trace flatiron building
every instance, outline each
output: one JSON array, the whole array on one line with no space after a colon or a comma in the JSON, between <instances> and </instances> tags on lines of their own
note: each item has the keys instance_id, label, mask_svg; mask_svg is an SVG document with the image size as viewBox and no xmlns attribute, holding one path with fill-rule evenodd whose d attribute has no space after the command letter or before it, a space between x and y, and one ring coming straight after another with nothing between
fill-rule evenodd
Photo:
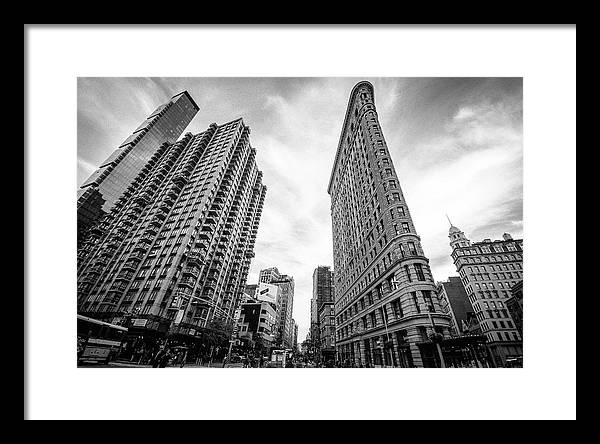
<instances>
[{"instance_id":1,"label":"flatiron building","mask_svg":"<svg viewBox=\"0 0 600 444\"><path fill-rule=\"evenodd\" d=\"M356 85L351 93L333 166L328 189L331 199L331 207L335 280L336 353L339 361L358 366L433 367L440 366L442 361L436 346L449 335L450 318L442 312L433 277L399 182L379 121L374 101L374 87L364 80Z\"/></svg>"}]
</instances>

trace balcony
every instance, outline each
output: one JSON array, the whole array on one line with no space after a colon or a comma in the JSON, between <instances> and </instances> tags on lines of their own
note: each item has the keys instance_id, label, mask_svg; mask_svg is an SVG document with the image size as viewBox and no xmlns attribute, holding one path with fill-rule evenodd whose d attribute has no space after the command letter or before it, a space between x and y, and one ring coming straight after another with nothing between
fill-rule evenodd
<instances>
[{"instance_id":1,"label":"balcony","mask_svg":"<svg viewBox=\"0 0 600 444\"><path fill-rule=\"evenodd\" d=\"M127 261L122 267L122 270L130 270L135 271L137 268L137 263Z\"/></svg>"},{"instance_id":2,"label":"balcony","mask_svg":"<svg viewBox=\"0 0 600 444\"><path fill-rule=\"evenodd\" d=\"M148 250L148 245L147 245L143 243L137 243L133 248L132 252L140 251L144 253ZM132 255L129 257L133 257L133 252Z\"/></svg>"},{"instance_id":3,"label":"balcony","mask_svg":"<svg viewBox=\"0 0 600 444\"><path fill-rule=\"evenodd\" d=\"M216 281L214 280L207 280L205 283L204 288L206 289L213 290L213 292L216 288Z\"/></svg>"},{"instance_id":4,"label":"balcony","mask_svg":"<svg viewBox=\"0 0 600 444\"><path fill-rule=\"evenodd\" d=\"M194 278L194 280L197 280L199 276L199 272L197 268L191 267L187 267L183 269L182 274L185 276L190 276Z\"/></svg>"},{"instance_id":5,"label":"balcony","mask_svg":"<svg viewBox=\"0 0 600 444\"><path fill-rule=\"evenodd\" d=\"M200 253L196 252L188 252L187 255L187 263L191 265L199 266L202 265L203 261Z\"/></svg>"},{"instance_id":6,"label":"balcony","mask_svg":"<svg viewBox=\"0 0 600 444\"><path fill-rule=\"evenodd\" d=\"M185 185L188 181L188 180L184 175L180 174L178 174L171 180L176 184L177 184L181 186Z\"/></svg>"},{"instance_id":7,"label":"balcony","mask_svg":"<svg viewBox=\"0 0 600 444\"><path fill-rule=\"evenodd\" d=\"M174 198L172 194L168 194L164 197L163 201L161 205L168 205L168 207L171 207L174 203L176 199L176 195Z\"/></svg>"},{"instance_id":8,"label":"balcony","mask_svg":"<svg viewBox=\"0 0 600 444\"><path fill-rule=\"evenodd\" d=\"M180 286L183 286L189 288L193 288L197 281L196 279L187 278L183 278L179 283Z\"/></svg>"},{"instance_id":9,"label":"balcony","mask_svg":"<svg viewBox=\"0 0 600 444\"><path fill-rule=\"evenodd\" d=\"M143 235L140 239L139 242L144 242L142 243L150 244L153 242L154 238L154 236L147 235Z\"/></svg>"},{"instance_id":10,"label":"balcony","mask_svg":"<svg viewBox=\"0 0 600 444\"><path fill-rule=\"evenodd\" d=\"M181 187L178 186L173 184L168 189L166 194L169 195L174 198L177 198L179 194L181 191Z\"/></svg>"},{"instance_id":11,"label":"balcony","mask_svg":"<svg viewBox=\"0 0 600 444\"><path fill-rule=\"evenodd\" d=\"M158 226L155 224L150 223L147 227L145 233L144 237L149 236L154 237L158 232L159 226Z\"/></svg>"},{"instance_id":12,"label":"balcony","mask_svg":"<svg viewBox=\"0 0 600 444\"><path fill-rule=\"evenodd\" d=\"M92 227L90 231L90 234L96 236L101 236L106 233L106 229L100 226L96 225L97 226Z\"/></svg>"},{"instance_id":13,"label":"balcony","mask_svg":"<svg viewBox=\"0 0 600 444\"><path fill-rule=\"evenodd\" d=\"M116 276L115 281L125 281L125 282L129 281L134 278L134 273L130 273L122 272ZM123 269L125 268L124 266Z\"/></svg>"}]
</instances>

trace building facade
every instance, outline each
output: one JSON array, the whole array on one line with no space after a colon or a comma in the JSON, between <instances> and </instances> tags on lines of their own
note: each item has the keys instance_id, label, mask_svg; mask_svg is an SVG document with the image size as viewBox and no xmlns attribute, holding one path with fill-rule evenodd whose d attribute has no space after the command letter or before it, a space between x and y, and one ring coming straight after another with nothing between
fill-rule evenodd
<instances>
[{"instance_id":1,"label":"building facade","mask_svg":"<svg viewBox=\"0 0 600 444\"><path fill-rule=\"evenodd\" d=\"M437 283L438 294L443 312L451 316L452 324L450 330L452 336L459 336L467 333L469 327L469 321L475 314L468 297L460 277L453 276L448 278L448 281Z\"/></svg>"},{"instance_id":2,"label":"building facade","mask_svg":"<svg viewBox=\"0 0 600 444\"><path fill-rule=\"evenodd\" d=\"M317 345L319 342L320 335L319 330L320 330L318 318L317 300L314 296L311 300L311 322L309 334L311 341L312 346L311 347L311 351L313 352L317 349Z\"/></svg>"},{"instance_id":3,"label":"building facade","mask_svg":"<svg viewBox=\"0 0 600 444\"><path fill-rule=\"evenodd\" d=\"M259 284L264 283L278 286L280 290L279 297L277 303L277 324L276 343L278 347L292 348L293 344L293 315L294 283L293 277L280 273L276 267L264 269L259 272Z\"/></svg>"},{"instance_id":4,"label":"building facade","mask_svg":"<svg viewBox=\"0 0 600 444\"><path fill-rule=\"evenodd\" d=\"M315 350L317 354L319 362L331 362L335 361L335 328L334 303L334 273L329 266L318 266L313 273L313 280L314 322L314 327L316 331L314 335L315 341Z\"/></svg>"},{"instance_id":5,"label":"building facade","mask_svg":"<svg viewBox=\"0 0 600 444\"><path fill-rule=\"evenodd\" d=\"M521 281L514 284L511 288L511 292L512 296L506 301L507 308L513 319L518 332L523 338L523 282Z\"/></svg>"},{"instance_id":6,"label":"building facade","mask_svg":"<svg viewBox=\"0 0 600 444\"><path fill-rule=\"evenodd\" d=\"M241 305L237 331L237 338L241 341L250 349L261 349L262 351L269 350L273 345L275 339L276 319L276 310L275 305L269 302L249 299Z\"/></svg>"},{"instance_id":7,"label":"building facade","mask_svg":"<svg viewBox=\"0 0 600 444\"><path fill-rule=\"evenodd\" d=\"M472 243L460 229L450 224L449 237L453 260L474 311L481 332L486 338L495 366L502 367L522 365L522 338L506 304L511 295L511 287L523 280L523 246L522 239L515 240L507 233L503 234L503 239L494 241L485 238L482 242Z\"/></svg>"},{"instance_id":8,"label":"building facade","mask_svg":"<svg viewBox=\"0 0 600 444\"><path fill-rule=\"evenodd\" d=\"M357 366L431 367L441 366L436 343L449 336L450 320L448 315L442 312L436 293L436 286L397 177L375 109L373 86L368 82L360 82L352 90L335 158L328 189L331 199L335 285L336 351L338 360Z\"/></svg>"},{"instance_id":9,"label":"building facade","mask_svg":"<svg viewBox=\"0 0 600 444\"><path fill-rule=\"evenodd\" d=\"M319 312L319 326L320 334L318 348L320 356L320 362L324 364L334 364L336 359L335 346L335 314L333 301L329 302L324 302L320 305Z\"/></svg>"},{"instance_id":10,"label":"building facade","mask_svg":"<svg viewBox=\"0 0 600 444\"><path fill-rule=\"evenodd\" d=\"M79 240L98 221L101 216L110 210L125 192L127 188L147 165L163 144L172 144L178 139L199 110L198 106L186 90L174 96L168 101L161 105L144 120L117 148L81 186L78 192L77 210L78 214L78 232Z\"/></svg>"},{"instance_id":11,"label":"building facade","mask_svg":"<svg viewBox=\"0 0 600 444\"><path fill-rule=\"evenodd\" d=\"M294 319L293 321L293 335L292 348L294 352L297 352L298 350L298 325Z\"/></svg>"},{"instance_id":12,"label":"building facade","mask_svg":"<svg viewBox=\"0 0 600 444\"><path fill-rule=\"evenodd\" d=\"M256 161L256 150L250 144L250 130L240 118L222 125L211 124L207 130L195 135L188 133L176 143L162 145L148 161L112 208L89 233L78 252L78 313L128 326L131 333L148 336L155 335L175 334L193 338L215 321L230 324L245 287L266 192Z\"/></svg>"}]
</instances>

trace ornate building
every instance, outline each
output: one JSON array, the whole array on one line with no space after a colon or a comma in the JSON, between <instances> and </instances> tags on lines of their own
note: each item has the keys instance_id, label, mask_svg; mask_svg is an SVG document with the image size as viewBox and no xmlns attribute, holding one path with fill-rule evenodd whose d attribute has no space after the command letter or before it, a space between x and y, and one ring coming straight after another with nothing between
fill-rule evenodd
<instances>
[{"instance_id":1,"label":"ornate building","mask_svg":"<svg viewBox=\"0 0 600 444\"><path fill-rule=\"evenodd\" d=\"M176 143L164 143L151 157L108 212L86 238L78 252L78 312L114 323L122 323L141 335L171 333L193 337L214 321L231 323L240 298L244 290L266 192L255 160L256 150L250 144L250 130L240 118L222 125L211 124L207 130L195 135L188 133Z\"/></svg>"},{"instance_id":2,"label":"ornate building","mask_svg":"<svg viewBox=\"0 0 600 444\"><path fill-rule=\"evenodd\" d=\"M504 234L502 240L485 239L481 242L473 243L466 237L464 232L451 224L449 231L450 246L452 247L452 257L478 322L480 333L487 338L487 344L496 367L522 366L522 338L508 309L507 302L511 296L511 288L522 281L523 245L522 239L514 240L508 233Z\"/></svg>"},{"instance_id":3,"label":"ornate building","mask_svg":"<svg viewBox=\"0 0 600 444\"><path fill-rule=\"evenodd\" d=\"M352 89L328 188L331 200L335 281L336 350L338 360L358 366L432 367L442 365L438 344L445 337L449 337L450 318L442 310L436 294L436 286L397 177L375 109L373 86L368 82L360 82Z\"/></svg>"}]
</instances>

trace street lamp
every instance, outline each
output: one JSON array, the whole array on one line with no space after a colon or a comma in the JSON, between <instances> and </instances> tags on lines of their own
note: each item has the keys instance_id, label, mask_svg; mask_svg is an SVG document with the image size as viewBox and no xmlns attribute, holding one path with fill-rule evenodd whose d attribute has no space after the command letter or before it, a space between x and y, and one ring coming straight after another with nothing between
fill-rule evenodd
<instances>
[{"instance_id":1,"label":"street lamp","mask_svg":"<svg viewBox=\"0 0 600 444\"><path fill-rule=\"evenodd\" d=\"M390 339L387 322L387 311L384 303L381 308L382 308L382 315L386 332L386 336L389 344ZM390 347L389 352L390 350L390 356L393 369L395 366L393 355L393 351ZM382 358L383 358L385 351L384 347L382 350Z\"/></svg>"},{"instance_id":2,"label":"street lamp","mask_svg":"<svg viewBox=\"0 0 600 444\"><path fill-rule=\"evenodd\" d=\"M431 317L431 312L428 312L428 316L433 330L430 338L435 345L440 359L440 365L442 369L446 367L440 343L443 339L443 335L435 331L435 325L432 315Z\"/></svg>"}]
</instances>

